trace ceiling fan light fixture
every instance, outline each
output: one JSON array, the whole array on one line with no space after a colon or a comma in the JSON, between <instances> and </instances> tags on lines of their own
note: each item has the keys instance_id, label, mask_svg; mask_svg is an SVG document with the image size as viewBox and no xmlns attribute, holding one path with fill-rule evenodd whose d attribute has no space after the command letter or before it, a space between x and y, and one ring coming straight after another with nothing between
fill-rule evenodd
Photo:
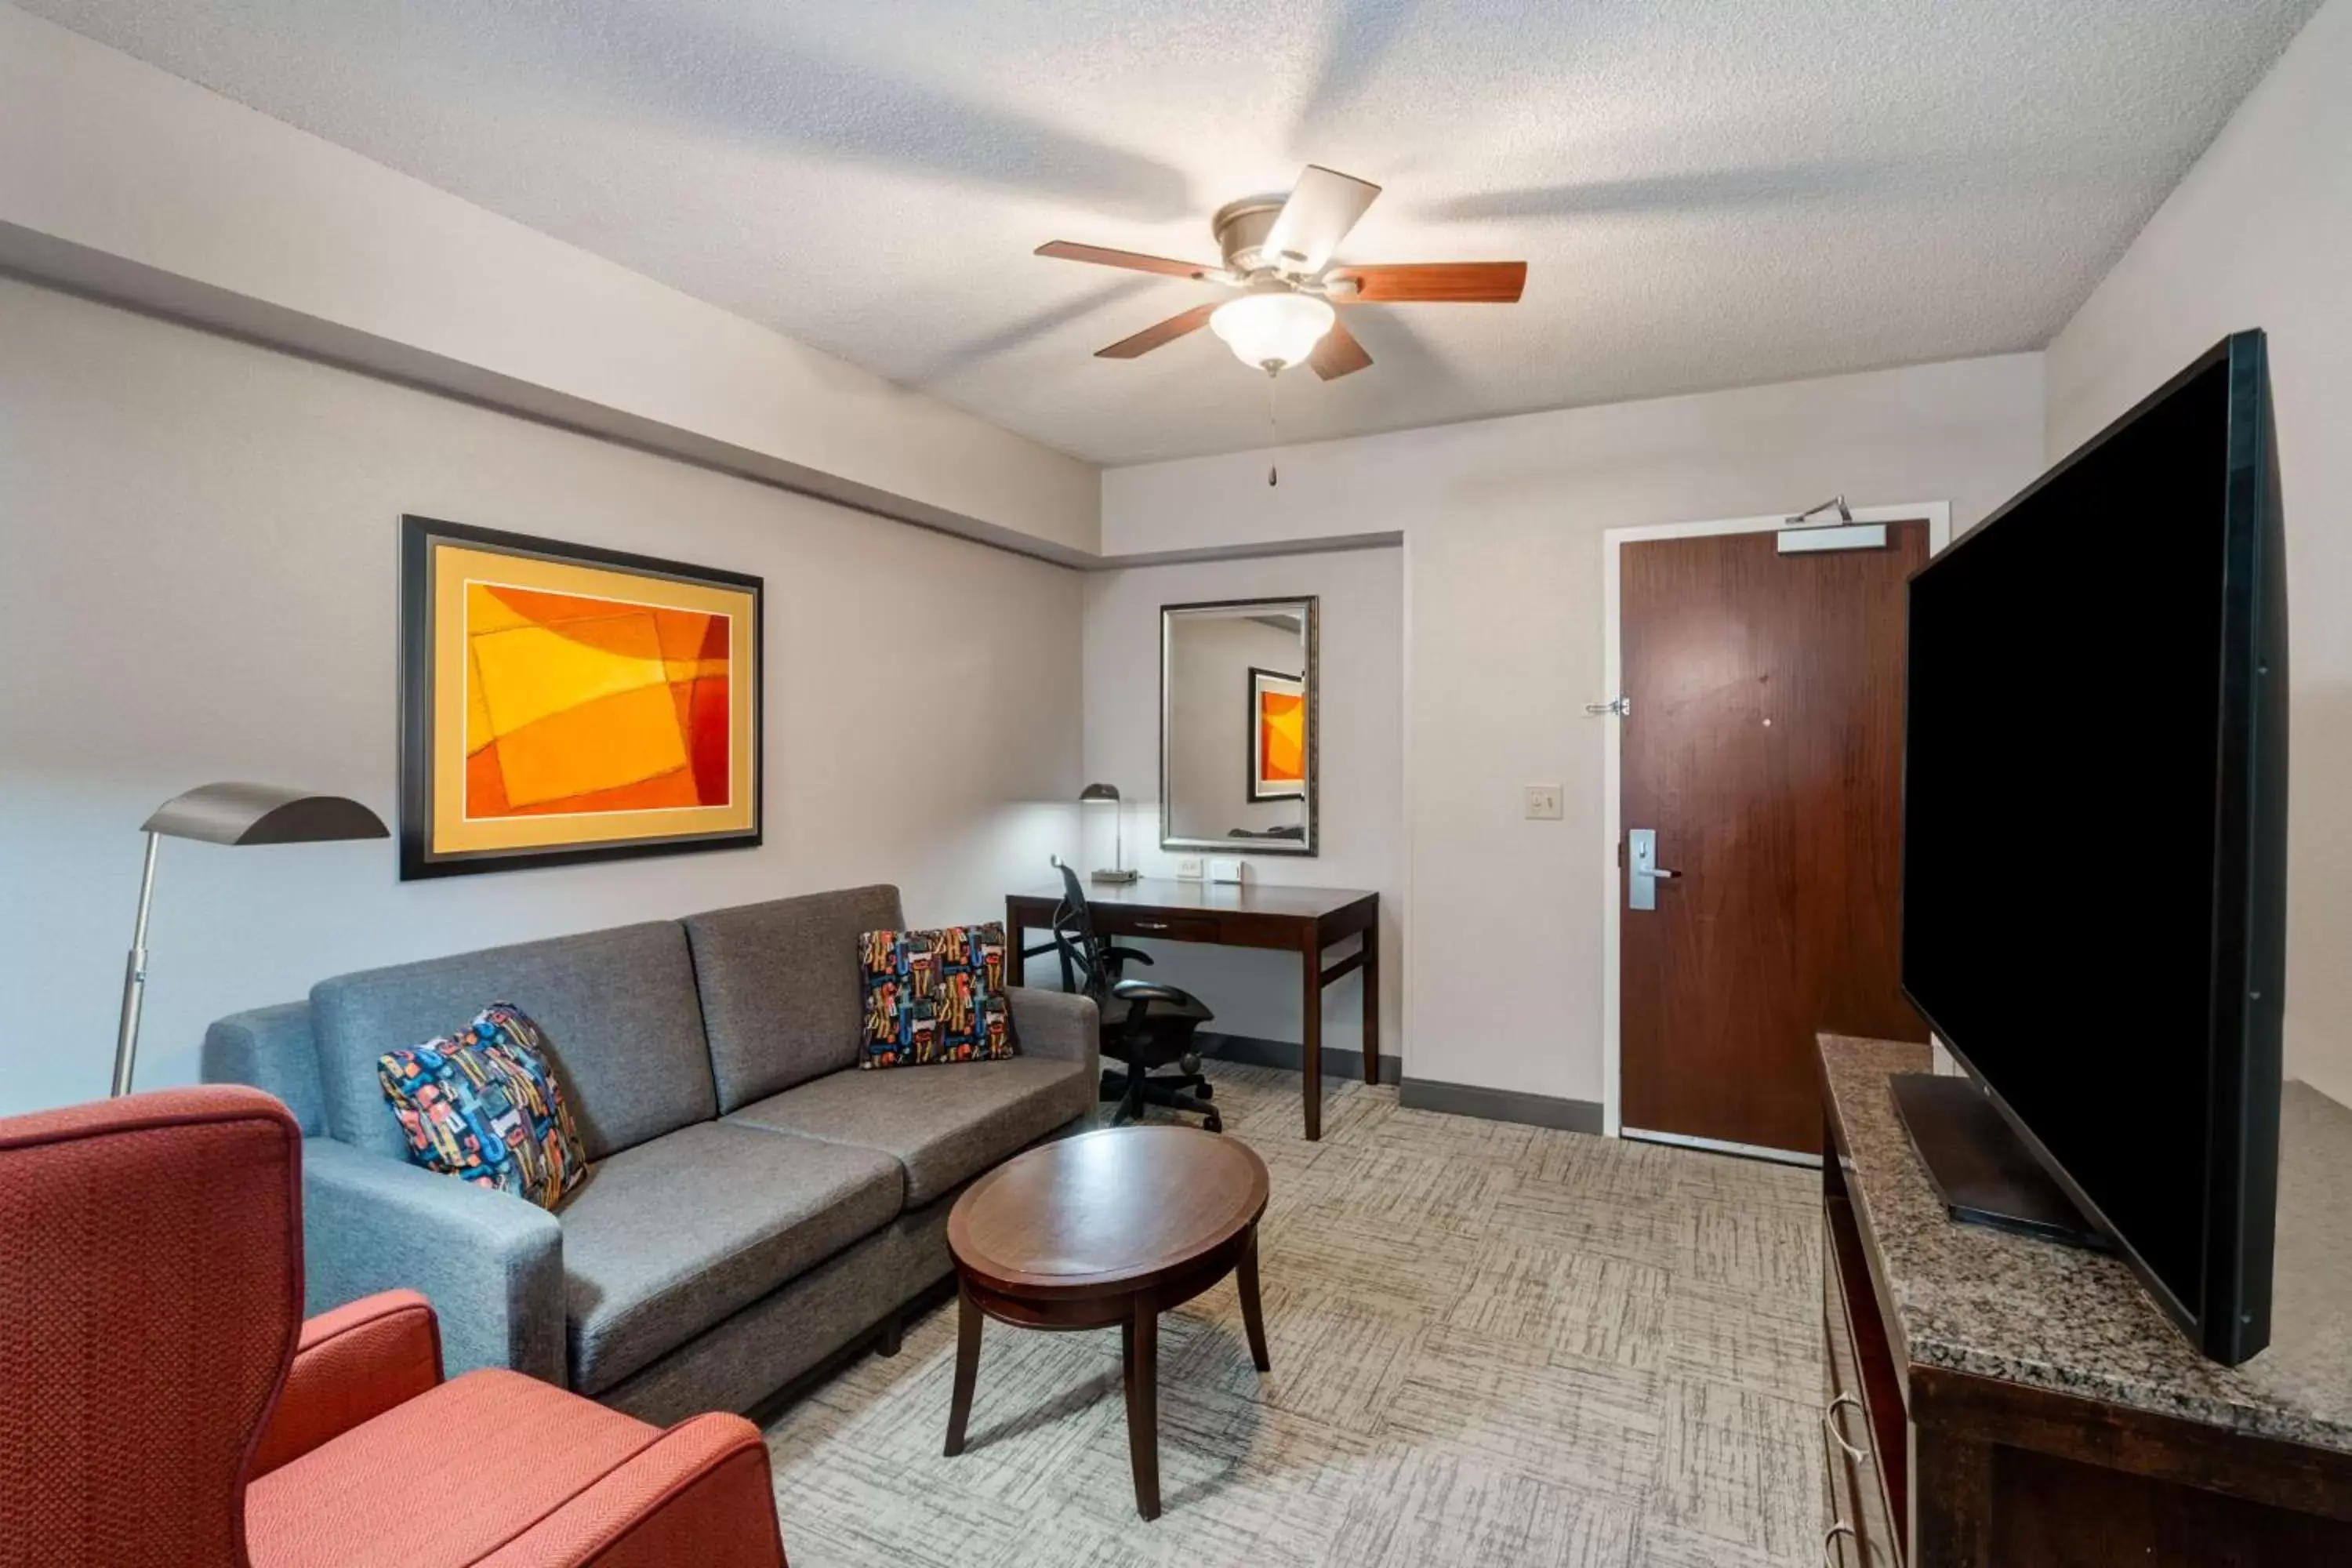
<instances>
[{"instance_id":1,"label":"ceiling fan light fixture","mask_svg":"<svg viewBox=\"0 0 2352 1568\"><path fill-rule=\"evenodd\" d=\"M1323 299L1286 289L1250 293L1219 306L1211 315L1209 325L1243 363L1273 374L1306 361L1337 320L1333 307Z\"/></svg>"}]
</instances>

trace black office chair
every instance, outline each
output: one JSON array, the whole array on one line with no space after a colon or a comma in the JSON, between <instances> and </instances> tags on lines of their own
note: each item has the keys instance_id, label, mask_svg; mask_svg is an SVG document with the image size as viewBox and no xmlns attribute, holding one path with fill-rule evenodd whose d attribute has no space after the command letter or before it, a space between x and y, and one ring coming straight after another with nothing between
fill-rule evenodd
<instances>
[{"instance_id":1,"label":"black office chair","mask_svg":"<svg viewBox=\"0 0 2352 1568\"><path fill-rule=\"evenodd\" d=\"M1151 956L1138 950L1107 944L1098 938L1082 886L1073 868L1055 859L1066 890L1054 916L1052 949L1059 954L1065 989L1082 992L1095 1001L1101 1016L1101 1053L1125 1065L1123 1071L1104 1070L1100 1100L1118 1102L1114 1122L1135 1121L1147 1104L1204 1116L1206 1131L1222 1132L1222 1118L1212 1101L1213 1089L1202 1074L1192 1038L1198 1027L1213 1019L1214 1014L1190 994L1174 987L1122 977L1129 962L1152 964ZM1176 1066L1176 1074L1151 1077L1152 1068Z\"/></svg>"}]
</instances>

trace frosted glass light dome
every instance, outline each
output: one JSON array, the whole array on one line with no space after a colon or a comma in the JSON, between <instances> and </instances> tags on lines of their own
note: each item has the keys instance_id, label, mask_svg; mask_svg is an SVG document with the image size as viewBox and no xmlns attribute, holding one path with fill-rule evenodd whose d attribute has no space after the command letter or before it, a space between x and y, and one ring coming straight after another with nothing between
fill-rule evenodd
<instances>
[{"instance_id":1,"label":"frosted glass light dome","mask_svg":"<svg viewBox=\"0 0 2352 1568\"><path fill-rule=\"evenodd\" d=\"M1210 327L1244 363L1276 373L1305 361L1337 320L1333 306L1320 298L1286 290L1248 294L1218 306L1210 318Z\"/></svg>"}]
</instances>

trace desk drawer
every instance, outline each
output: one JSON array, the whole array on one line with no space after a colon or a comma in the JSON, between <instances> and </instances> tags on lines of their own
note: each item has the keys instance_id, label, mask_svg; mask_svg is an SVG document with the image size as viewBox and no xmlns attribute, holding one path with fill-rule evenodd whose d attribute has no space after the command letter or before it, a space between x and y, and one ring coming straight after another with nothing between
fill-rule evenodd
<instances>
[{"instance_id":1,"label":"desk drawer","mask_svg":"<svg viewBox=\"0 0 2352 1568\"><path fill-rule=\"evenodd\" d=\"M1223 941L1220 918L1213 914L1150 913L1098 904L1094 910L1095 925L1105 935L1139 937L1159 940L1215 943Z\"/></svg>"},{"instance_id":2,"label":"desk drawer","mask_svg":"<svg viewBox=\"0 0 2352 1568\"><path fill-rule=\"evenodd\" d=\"M1261 912L1129 909L1100 903L1093 909L1097 931L1109 937L1129 937L1296 952L1313 927L1310 921Z\"/></svg>"}]
</instances>

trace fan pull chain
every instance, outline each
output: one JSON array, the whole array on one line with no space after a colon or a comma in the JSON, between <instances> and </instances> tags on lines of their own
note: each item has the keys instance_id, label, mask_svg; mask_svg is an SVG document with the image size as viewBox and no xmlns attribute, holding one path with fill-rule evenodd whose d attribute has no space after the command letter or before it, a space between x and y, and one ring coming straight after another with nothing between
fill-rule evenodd
<instances>
[{"instance_id":1,"label":"fan pull chain","mask_svg":"<svg viewBox=\"0 0 2352 1568\"><path fill-rule=\"evenodd\" d=\"M1268 371L1268 398L1269 437L1274 437L1278 431L1276 386L1278 381L1278 373ZM1270 462L1267 483L1270 488L1278 485L1278 468Z\"/></svg>"}]
</instances>

